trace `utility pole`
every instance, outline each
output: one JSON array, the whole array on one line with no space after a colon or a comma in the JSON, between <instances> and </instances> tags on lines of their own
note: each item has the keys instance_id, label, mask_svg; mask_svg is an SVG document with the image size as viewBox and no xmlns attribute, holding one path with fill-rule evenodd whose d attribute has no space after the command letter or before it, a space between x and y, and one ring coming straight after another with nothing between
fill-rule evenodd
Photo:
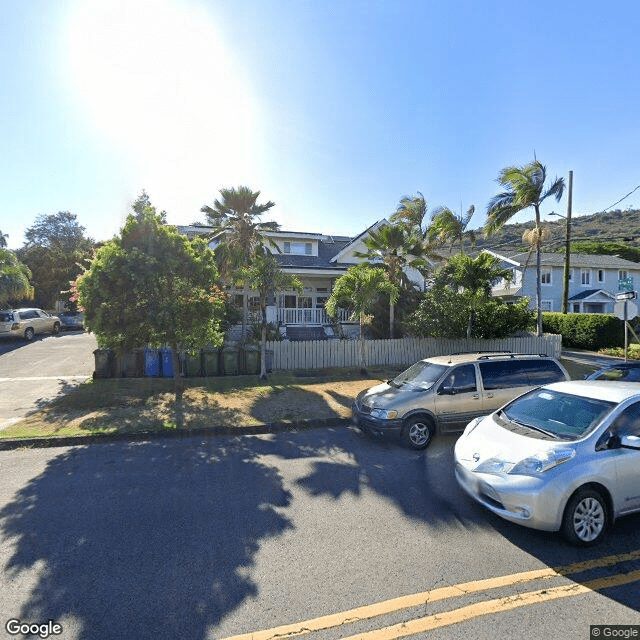
<instances>
[{"instance_id":1,"label":"utility pole","mask_svg":"<svg viewBox=\"0 0 640 640\"><path fill-rule=\"evenodd\" d=\"M570 248L571 226L572 202L573 176L573 171L569 171L568 196L568 200L566 222L566 235L565 254L564 277L562 312L564 314L568 313L569 284L570 266Z\"/></svg>"}]
</instances>

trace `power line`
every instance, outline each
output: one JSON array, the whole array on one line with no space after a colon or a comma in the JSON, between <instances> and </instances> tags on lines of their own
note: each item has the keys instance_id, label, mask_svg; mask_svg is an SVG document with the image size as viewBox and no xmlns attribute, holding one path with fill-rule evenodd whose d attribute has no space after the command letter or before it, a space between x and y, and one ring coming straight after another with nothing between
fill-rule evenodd
<instances>
[{"instance_id":1,"label":"power line","mask_svg":"<svg viewBox=\"0 0 640 640\"><path fill-rule=\"evenodd\" d=\"M622 198L608 207L601 211L603 213L615 206L624 200L640 188L640 185L639 185L627 194Z\"/></svg>"}]
</instances>

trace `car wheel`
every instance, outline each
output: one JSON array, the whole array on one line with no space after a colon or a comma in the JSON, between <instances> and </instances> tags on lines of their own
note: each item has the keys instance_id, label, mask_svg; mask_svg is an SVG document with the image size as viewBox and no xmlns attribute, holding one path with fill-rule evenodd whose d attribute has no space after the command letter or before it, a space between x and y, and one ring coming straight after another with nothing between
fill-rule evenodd
<instances>
[{"instance_id":1,"label":"car wheel","mask_svg":"<svg viewBox=\"0 0 640 640\"><path fill-rule=\"evenodd\" d=\"M609 524L609 515L606 503L602 496L598 491L591 489L580 489L571 497L565 509L562 525L562 533L568 541L574 544L582 546L590 546L599 543L607 531Z\"/></svg>"},{"instance_id":2,"label":"car wheel","mask_svg":"<svg viewBox=\"0 0 640 640\"><path fill-rule=\"evenodd\" d=\"M33 327L29 327L25 330L24 334L24 338L26 341L30 341L34 338L34 334L35 334Z\"/></svg>"},{"instance_id":3,"label":"car wheel","mask_svg":"<svg viewBox=\"0 0 640 640\"><path fill-rule=\"evenodd\" d=\"M430 443L434 433L434 425L430 419L422 416L416 416L407 421L402 432L404 442L410 447L416 450L424 450Z\"/></svg>"},{"instance_id":4,"label":"car wheel","mask_svg":"<svg viewBox=\"0 0 640 640\"><path fill-rule=\"evenodd\" d=\"M53 335L56 335L60 333L60 328L61 330L60 324L56 322L53 326L53 330L52 331Z\"/></svg>"}]
</instances>

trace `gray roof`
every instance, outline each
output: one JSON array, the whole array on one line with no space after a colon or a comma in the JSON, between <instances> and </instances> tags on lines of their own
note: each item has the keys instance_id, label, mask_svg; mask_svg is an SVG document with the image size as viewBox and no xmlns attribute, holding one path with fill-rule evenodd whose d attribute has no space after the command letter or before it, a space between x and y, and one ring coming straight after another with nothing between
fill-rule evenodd
<instances>
[{"instance_id":1,"label":"gray roof","mask_svg":"<svg viewBox=\"0 0 640 640\"><path fill-rule=\"evenodd\" d=\"M331 241L319 240L318 245L318 256L301 255L274 253L281 267L292 267L298 269L329 269L341 271L345 269L346 266L330 262L332 258L351 242L351 239L342 237L331 237Z\"/></svg>"},{"instance_id":2,"label":"gray roof","mask_svg":"<svg viewBox=\"0 0 640 640\"><path fill-rule=\"evenodd\" d=\"M633 262L613 255L597 255L573 253L570 256L570 267L595 268L633 269L640 270L640 263ZM529 266L535 266L536 262L536 257L535 252L522 252L515 254L498 254L522 265L528 262ZM564 266L565 260L565 253L541 253L541 264L547 266Z\"/></svg>"},{"instance_id":3,"label":"gray roof","mask_svg":"<svg viewBox=\"0 0 640 640\"><path fill-rule=\"evenodd\" d=\"M604 295L609 298L613 298L612 294L602 289L589 289L578 293L570 297L569 300L575 301L585 299L590 297L596 294L600 293Z\"/></svg>"}]
</instances>

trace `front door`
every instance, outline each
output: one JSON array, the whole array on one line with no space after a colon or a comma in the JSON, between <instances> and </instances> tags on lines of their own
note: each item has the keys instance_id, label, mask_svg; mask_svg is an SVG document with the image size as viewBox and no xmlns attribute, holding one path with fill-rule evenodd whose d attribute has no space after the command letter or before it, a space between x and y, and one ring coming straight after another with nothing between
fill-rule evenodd
<instances>
[{"instance_id":1,"label":"front door","mask_svg":"<svg viewBox=\"0 0 640 640\"><path fill-rule=\"evenodd\" d=\"M436 390L435 403L435 412L442 432L449 432L462 430L472 419L482 414L482 401L478 389L476 377L476 370L474 364L464 364L454 368L439 385Z\"/></svg>"}]
</instances>

